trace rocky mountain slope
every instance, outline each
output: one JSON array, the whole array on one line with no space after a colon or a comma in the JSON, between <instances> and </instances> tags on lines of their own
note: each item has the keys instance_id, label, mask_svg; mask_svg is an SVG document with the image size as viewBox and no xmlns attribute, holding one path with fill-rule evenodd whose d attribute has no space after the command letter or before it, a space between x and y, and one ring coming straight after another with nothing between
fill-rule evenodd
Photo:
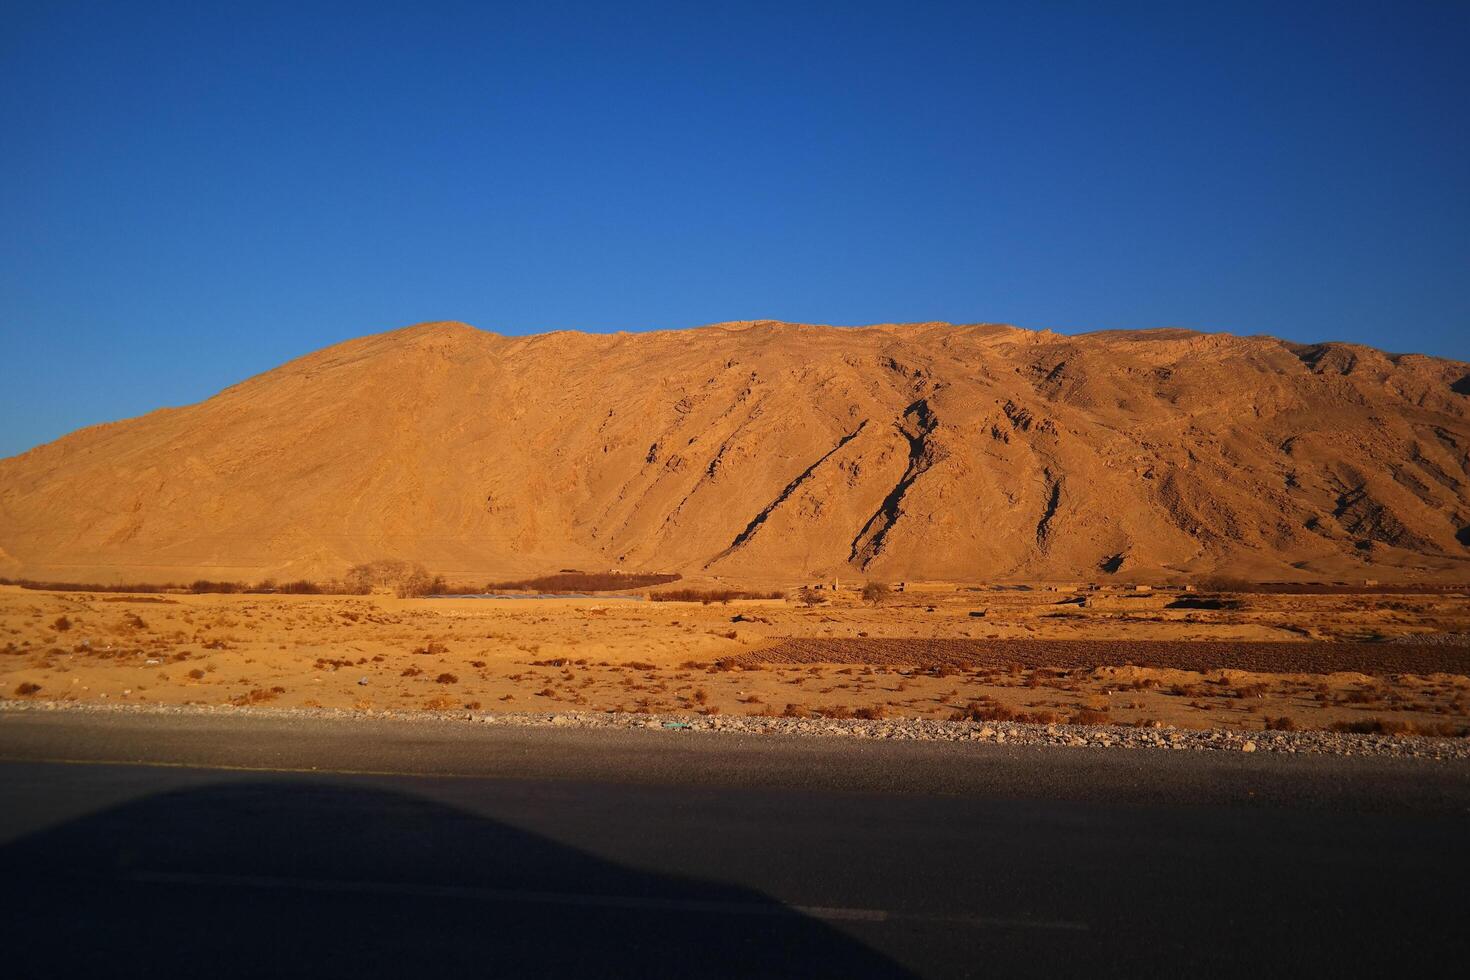
<instances>
[{"instance_id":1,"label":"rocky mountain slope","mask_svg":"<svg viewBox=\"0 0 1470 980\"><path fill-rule=\"evenodd\" d=\"M1279 579L1470 579L1470 365L1343 344L1297 345L1274 339L1161 330L1066 336L996 325L915 324L854 329L745 321L684 331L605 335L564 332L508 338L454 323L426 324L335 345L238 384L199 404L84 430L0 463L0 575L80 581L334 576L360 560L412 558L455 579L610 566L752 581L797 579L808 575L975 580L1166 579L1213 573Z\"/></svg>"}]
</instances>

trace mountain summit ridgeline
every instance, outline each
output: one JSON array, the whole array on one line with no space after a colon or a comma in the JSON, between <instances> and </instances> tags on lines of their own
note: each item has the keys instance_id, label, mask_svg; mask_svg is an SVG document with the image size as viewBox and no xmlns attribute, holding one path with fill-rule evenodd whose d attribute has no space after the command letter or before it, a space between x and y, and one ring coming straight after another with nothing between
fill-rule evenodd
<instances>
[{"instance_id":1,"label":"mountain summit ridgeline","mask_svg":"<svg viewBox=\"0 0 1470 980\"><path fill-rule=\"evenodd\" d=\"M823 575L976 580L1175 579L1212 574L1277 579L1450 579L1470 578L1470 373L1465 363L1344 344L1299 345L1271 338L1156 330L1066 336L997 325L918 324L841 328L758 321L666 332L505 337L456 323L425 324L332 346L235 385L198 404L93 427L0 462L0 575L74 582L336 576L360 561L409 558L453 579L549 572L564 567L665 571L752 581Z\"/></svg>"}]
</instances>

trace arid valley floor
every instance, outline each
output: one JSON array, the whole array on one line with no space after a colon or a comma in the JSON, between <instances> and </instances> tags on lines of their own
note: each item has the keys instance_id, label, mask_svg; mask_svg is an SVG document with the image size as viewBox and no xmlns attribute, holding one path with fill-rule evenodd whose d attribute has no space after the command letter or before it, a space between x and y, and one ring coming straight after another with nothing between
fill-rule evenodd
<instances>
[{"instance_id":1,"label":"arid valley floor","mask_svg":"<svg viewBox=\"0 0 1470 980\"><path fill-rule=\"evenodd\" d=\"M945 584L899 593L874 606L854 590L825 590L822 603L809 607L790 599L652 603L641 593L571 598L397 598L391 595L323 596L67 593L0 587L0 689L6 699L77 704L255 706L475 713L612 712L662 715L984 720L1256 731L1274 728L1462 738L1470 731L1470 605L1464 592L1445 589L1377 594L1237 594L1159 590L965 587Z\"/></svg>"},{"instance_id":2,"label":"arid valley floor","mask_svg":"<svg viewBox=\"0 0 1470 980\"><path fill-rule=\"evenodd\" d=\"M16 975L49 975L60 949L78 974L363 976L496 971L505 975L876 976L1430 973L1465 957L1459 914L1470 769L1470 364L1362 348L1167 330L1064 336L991 324L910 324L851 329L760 321L650 334L507 336L436 322L345 342L257 375L197 404L85 429L0 462L0 900L23 947L6 961Z\"/></svg>"}]
</instances>

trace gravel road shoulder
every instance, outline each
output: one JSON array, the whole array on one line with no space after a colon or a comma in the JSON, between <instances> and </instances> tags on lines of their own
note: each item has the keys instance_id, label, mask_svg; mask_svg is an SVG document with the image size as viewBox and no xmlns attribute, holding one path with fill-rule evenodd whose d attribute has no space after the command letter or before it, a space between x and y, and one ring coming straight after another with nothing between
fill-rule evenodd
<instances>
[{"instance_id":1,"label":"gravel road shoulder","mask_svg":"<svg viewBox=\"0 0 1470 980\"><path fill-rule=\"evenodd\" d=\"M316 709L190 705L108 705L32 700L0 700L0 716L13 712L57 712L106 715L208 716L358 720L395 720L506 727L584 729L647 729L671 732L701 732L756 736L769 735L876 741L952 742L1090 749L1260 753L1470 760L1470 739L1312 731L1242 731L1000 722L959 722L918 719L859 720L754 716L656 715L608 712L496 713L468 711L416 711Z\"/></svg>"}]
</instances>

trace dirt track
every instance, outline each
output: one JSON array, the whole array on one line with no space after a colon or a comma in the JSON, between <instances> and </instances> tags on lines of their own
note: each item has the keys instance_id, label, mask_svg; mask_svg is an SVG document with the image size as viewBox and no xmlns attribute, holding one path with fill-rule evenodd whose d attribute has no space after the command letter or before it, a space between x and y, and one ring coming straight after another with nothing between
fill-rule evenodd
<instances>
[{"instance_id":1,"label":"dirt track","mask_svg":"<svg viewBox=\"0 0 1470 980\"><path fill-rule=\"evenodd\" d=\"M1191 642L1100 640L991 640L948 638L784 638L776 645L734 657L737 665L774 664L855 664L883 666L978 668L1040 667L1083 668L1129 665L1205 672L1223 669L1278 673L1317 673L1350 672L1383 676L1397 674L1470 673L1470 646L1334 642Z\"/></svg>"}]
</instances>

